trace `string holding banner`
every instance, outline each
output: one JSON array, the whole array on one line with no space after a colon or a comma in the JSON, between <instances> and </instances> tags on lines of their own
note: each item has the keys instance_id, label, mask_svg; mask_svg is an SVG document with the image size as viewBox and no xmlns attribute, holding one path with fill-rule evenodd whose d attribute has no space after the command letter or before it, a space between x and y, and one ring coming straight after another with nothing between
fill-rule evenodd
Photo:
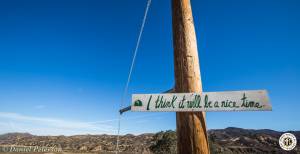
<instances>
[{"instance_id":1,"label":"string holding banner","mask_svg":"<svg viewBox=\"0 0 300 154\"><path fill-rule=\"evenodd\" d=\"M142 23L138 37L132 61L126 84L123 95L122 99L120 103L120 109L122 109L124 100L125 100L125 97L127 94L128 89L131 77L132 72L134 67L136 57L139 47L141 39L143 32L147 17L149 9L151 4L151 0L148 0L144 15ZM118 118L118 126L117 137L116 154L120 153L119 152L119 139L120 135L121 119L121 111Z\"/></svg>"}]
</instances>

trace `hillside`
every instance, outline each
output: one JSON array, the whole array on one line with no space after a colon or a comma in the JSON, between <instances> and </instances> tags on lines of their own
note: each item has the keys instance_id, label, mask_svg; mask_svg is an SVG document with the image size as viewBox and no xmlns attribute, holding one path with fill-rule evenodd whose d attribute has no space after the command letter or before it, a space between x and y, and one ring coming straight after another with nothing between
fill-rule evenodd
<instances>
[{"instance_id":1,"label":"hillside","mask_svg":"<svg viewBox=\"0 0 300 154\"><path fill-rule=\"evenodd\" d=\"M278 143L278 139L283 132L280 132L266 129L256 130L229 127L225 129L208 130L211 152L214 153L267 153L288 153L280 149ZM37 136L26 133L10 133L6 134L0 135L0 145L17 145L32 146L55 147L61 147L64 152L89 152L93 153L106 152L113 152L115 149L117 136L111 135L86 135L64 136ZM149 134L134 135L128 134L120 137L120 150L124 153L142 153L146 154L155 153L176 153L176 133L173 131L166 131L153 134L147 133ZM300 134L299 130L292 132L298 139L298 144L296 148L289 153L300 153L300 148L299 144Z\"/></svg>"}]
</instances>

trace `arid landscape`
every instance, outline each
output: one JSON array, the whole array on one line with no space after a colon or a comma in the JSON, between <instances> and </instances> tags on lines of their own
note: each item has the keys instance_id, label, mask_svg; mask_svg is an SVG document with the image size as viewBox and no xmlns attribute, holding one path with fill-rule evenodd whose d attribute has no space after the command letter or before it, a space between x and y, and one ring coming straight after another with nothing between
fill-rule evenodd
<instances>
[{"instance_id":1,"label":"arid landscape","mask_svg":"<svg viewBox=\"0 0 300 154\"><path fill-rule=\"evenodd\" d=\"M300 148L299 144L297 146L293 151L287 152L283 150L279 147L278 140L280 136L283 132L280 132L266 129L256 130L230 127L225 129L208 130L211 153L226 153L224 154L240 153L300 153ZM86 135L64 136L37 136L26 133L10 133L6 134L0 135L0 145L4 146L16 145L23 146L57 147L62 149L63 153L113 153L115 150L117 138L113 135ZM142 154L157 154L176 153L176 133L170 130L162 132L137 135L126 134L120 137L120 151L124 154L131 154L135 153ZM300 131L291 131L297 138L299 143L300 133Z\"/></svg>"}]
</instances>

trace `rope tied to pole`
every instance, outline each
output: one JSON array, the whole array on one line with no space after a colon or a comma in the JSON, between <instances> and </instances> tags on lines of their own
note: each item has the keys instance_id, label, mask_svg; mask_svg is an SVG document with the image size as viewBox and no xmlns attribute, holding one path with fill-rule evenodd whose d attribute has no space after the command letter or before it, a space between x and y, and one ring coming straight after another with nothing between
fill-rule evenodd
<instances>
[{"instance_id":1,"label":"rope tied to pole","mask_svg":"<svg viewBox=\"0 0 300 154\"><path fill-rule=\"evenodd\" d=\"M120 105L120 109L122 109L125 98L127 94L128 88L132 73L135 62L136 57L139 47L140 43L144 28L148 13L151 3L152 0L148 0L144 15L142 23L138 37L132 61L128 76L126 84L123 95ZM120 153L119 152L120 133L121 117L121 113L119 113L118 122L117 140L116 150L116 154Z\"/></svg>"}]
</instances>

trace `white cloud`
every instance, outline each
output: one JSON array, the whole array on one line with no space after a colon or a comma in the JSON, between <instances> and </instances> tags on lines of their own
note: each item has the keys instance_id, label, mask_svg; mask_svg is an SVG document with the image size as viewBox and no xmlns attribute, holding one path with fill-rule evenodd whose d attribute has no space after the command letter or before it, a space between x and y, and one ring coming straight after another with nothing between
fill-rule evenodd
<instances>
[{"instance_id":1,"label":"white cloud","mask_svg":"<svg viewBox=\"0 0 300 154\"><path fill-rule=\"evenodd\" d=\"M56 132L55 135L67 134L71 135L72 134L83 134L92 133L96 134L109 133L111 134L116 132L116 128L110 125L102 124L96 124L85 122L67 120L61 119L41 117L28 116L16 113L4 112L0 112L0 120L5 122L6 120L7 124L6 128L1 127L0 132L10 129L13 133L18 127L17 131L29 132L35 134L45 135L54 134L50 132ZM1 122L1 125L4 125L4 122ZM57 133L61 133L62 134L57 134Z\"/></svg>"},{"instance_id":2,"label":"white cloud","mask_svg":"<svg viewBox=\"0 0 300 154\"><path fill-rule=\"evenodd\" d=\"M118 118L99 121L86 122L70 120L54 118L30 116L17 113L7 112L0 112L0 134L11 132L27 132L36 135L67 135L90 134L117 134L117 126ZM127 126L123 128L122 133L130 131L125 129L130 129L128 126L132 126L132 124L142 124L146 122L148 117L155 117L157 118L164 115L157 113L158 114L144 115L140 116L122 117L122 124Z\"/></svg>"},{"instance_id":3,"label":"white cloud","mask_svg":"<svg viewBox=\"0 0 300 154\"><path fill-rule=\"evenodd\" d=\"M122 119L126 120L130 120L143 119L149 117L155 117L159 118L156 116L163 115L160 113L158 114L154 114L148 115L138 116L123 118L121 118L122 121ZM112 122L120 120L116 118L117 119L112 119L100 121L89 122L89 123L94 124L98 124Z\"/></svg>"}]
</instances>

